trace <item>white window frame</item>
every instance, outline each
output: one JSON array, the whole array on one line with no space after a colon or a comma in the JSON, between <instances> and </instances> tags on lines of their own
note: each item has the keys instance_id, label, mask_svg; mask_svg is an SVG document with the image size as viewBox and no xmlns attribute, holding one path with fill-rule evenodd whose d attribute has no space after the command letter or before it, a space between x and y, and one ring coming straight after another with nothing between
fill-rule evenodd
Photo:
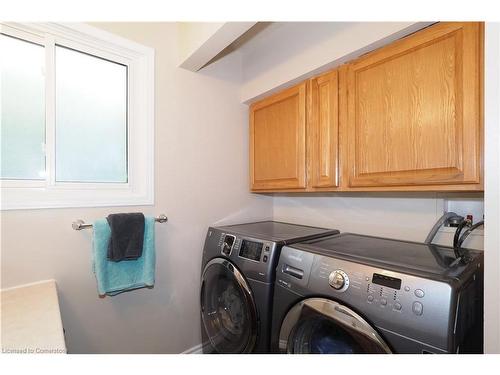
<instances>
[{"instance_id":1,"label":"white window frame","mask_svg":"<svg viewBox=\"0 0 500 375\"><path fill-rule=\"evenodd\" d=\"M47 176L45 180L1 180L1 210L68 207L89 207L147 205L154 205L154 49L139 44L83 23L64 24L58 23L0 23L0 32L45 46L46 114L45 128L46 136L46 166ZM55 176L55 83L54 60L55 44L67 47L126 65L128 74L127 169L128 183L113 183L57 182ZM92 157L92 155L82 155L82 157Z\"/></svg>"}]
</instances>

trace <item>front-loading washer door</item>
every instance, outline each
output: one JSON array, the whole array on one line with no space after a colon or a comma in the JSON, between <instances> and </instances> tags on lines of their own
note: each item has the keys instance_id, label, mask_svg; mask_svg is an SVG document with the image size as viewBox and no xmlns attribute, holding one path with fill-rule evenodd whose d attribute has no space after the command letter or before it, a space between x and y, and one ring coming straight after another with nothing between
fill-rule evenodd
<instances>
[{"instance_id":1,"label":"front-loading washer door","mask_svg":"<svg viewBox=\"0 0 500 375\"><path fill-rule=\"evenodd\" d=\"M388 346L371 325L360 316L347 307L329 299L319 298L310 298L297 303L287 314L281 326L279 342L280 353L319 354L347 354L370 353L392 353Z\"/></svg>"},{"instance_id":2,"label":"front-loading washer door","mask_svg":"<svg viewBox=\"0 0 500 375\"><path fill-rule=\"evenodd\" d=\"M211 344L218 353L247 353L252 351L255 345L257 333L257 313L251 289L243 276L229 260L221 258L215 258L208 263L204 269L202 276L201 293L201 312L203 324Z\"/></svg>"}]
</instances>

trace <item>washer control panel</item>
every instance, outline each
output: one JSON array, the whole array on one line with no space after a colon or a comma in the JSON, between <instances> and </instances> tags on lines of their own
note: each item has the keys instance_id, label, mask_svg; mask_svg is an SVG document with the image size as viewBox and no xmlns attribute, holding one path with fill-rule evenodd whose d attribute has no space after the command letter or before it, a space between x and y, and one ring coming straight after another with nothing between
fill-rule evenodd
<instances>
[{"instance_id":1,"label":"washer control panel","mask_svg":"<svg viewBox=\"0 0 500 375\"><path fill-rule=\"evenodd\" d=\"M333 292L341 293L346 292L351 284L354 289L352 294L359 295L361 290L366 304L374 305L382 309L381 311L405 312L406 313L411 312L415 316L420 316L424 315L424 302L426 294L424 287L413 286L414 282L406 275L401 275L401 277L394 277L392 272L384 271L376 272L376 270L371 269L361 273L356 264L347 265L343 265L343 269L334 267L341 263L333 264L329 261L323 261L318 263L318 276L323 279L326 279Z\"/></svg>"}]
</instances>

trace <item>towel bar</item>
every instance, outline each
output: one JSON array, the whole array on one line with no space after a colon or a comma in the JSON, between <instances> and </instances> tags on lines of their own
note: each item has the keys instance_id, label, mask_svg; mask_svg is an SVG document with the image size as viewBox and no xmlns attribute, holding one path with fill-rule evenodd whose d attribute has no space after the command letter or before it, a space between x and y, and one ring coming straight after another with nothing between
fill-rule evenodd
<instances>
[{"instance_id":1,"label":"towel bar","mask_svg":"<svg viewBox=\"0 0 500 375\"><path fill-rule=\"evenodd\" d=\"M75 230L80 230L90 228L94 225L90 224L86 224L83 220L79 219L72 223L72 228ZM162 214L157 217L155 217L155 221L160 223L164 223L168 221L168 219L166 215L164 214Z\"/></svg>"}]
</instances>

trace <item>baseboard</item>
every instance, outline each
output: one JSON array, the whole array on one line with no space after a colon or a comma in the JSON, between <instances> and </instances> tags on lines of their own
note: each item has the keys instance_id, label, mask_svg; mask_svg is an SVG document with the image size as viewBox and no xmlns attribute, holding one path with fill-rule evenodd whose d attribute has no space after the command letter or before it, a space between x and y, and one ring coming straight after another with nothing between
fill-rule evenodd
<instances>
[{"instance_id":1,"label":"baseboard","mask_svg":"<svg viewBox=\"0 0 500 375\"><path fill-rule=\"evenodd\" d=\"M201 343L188 349L181 353L182 354L202 354L204 353L203 348L209 344L207 343Z\"/></svg>"}]
</instances>

